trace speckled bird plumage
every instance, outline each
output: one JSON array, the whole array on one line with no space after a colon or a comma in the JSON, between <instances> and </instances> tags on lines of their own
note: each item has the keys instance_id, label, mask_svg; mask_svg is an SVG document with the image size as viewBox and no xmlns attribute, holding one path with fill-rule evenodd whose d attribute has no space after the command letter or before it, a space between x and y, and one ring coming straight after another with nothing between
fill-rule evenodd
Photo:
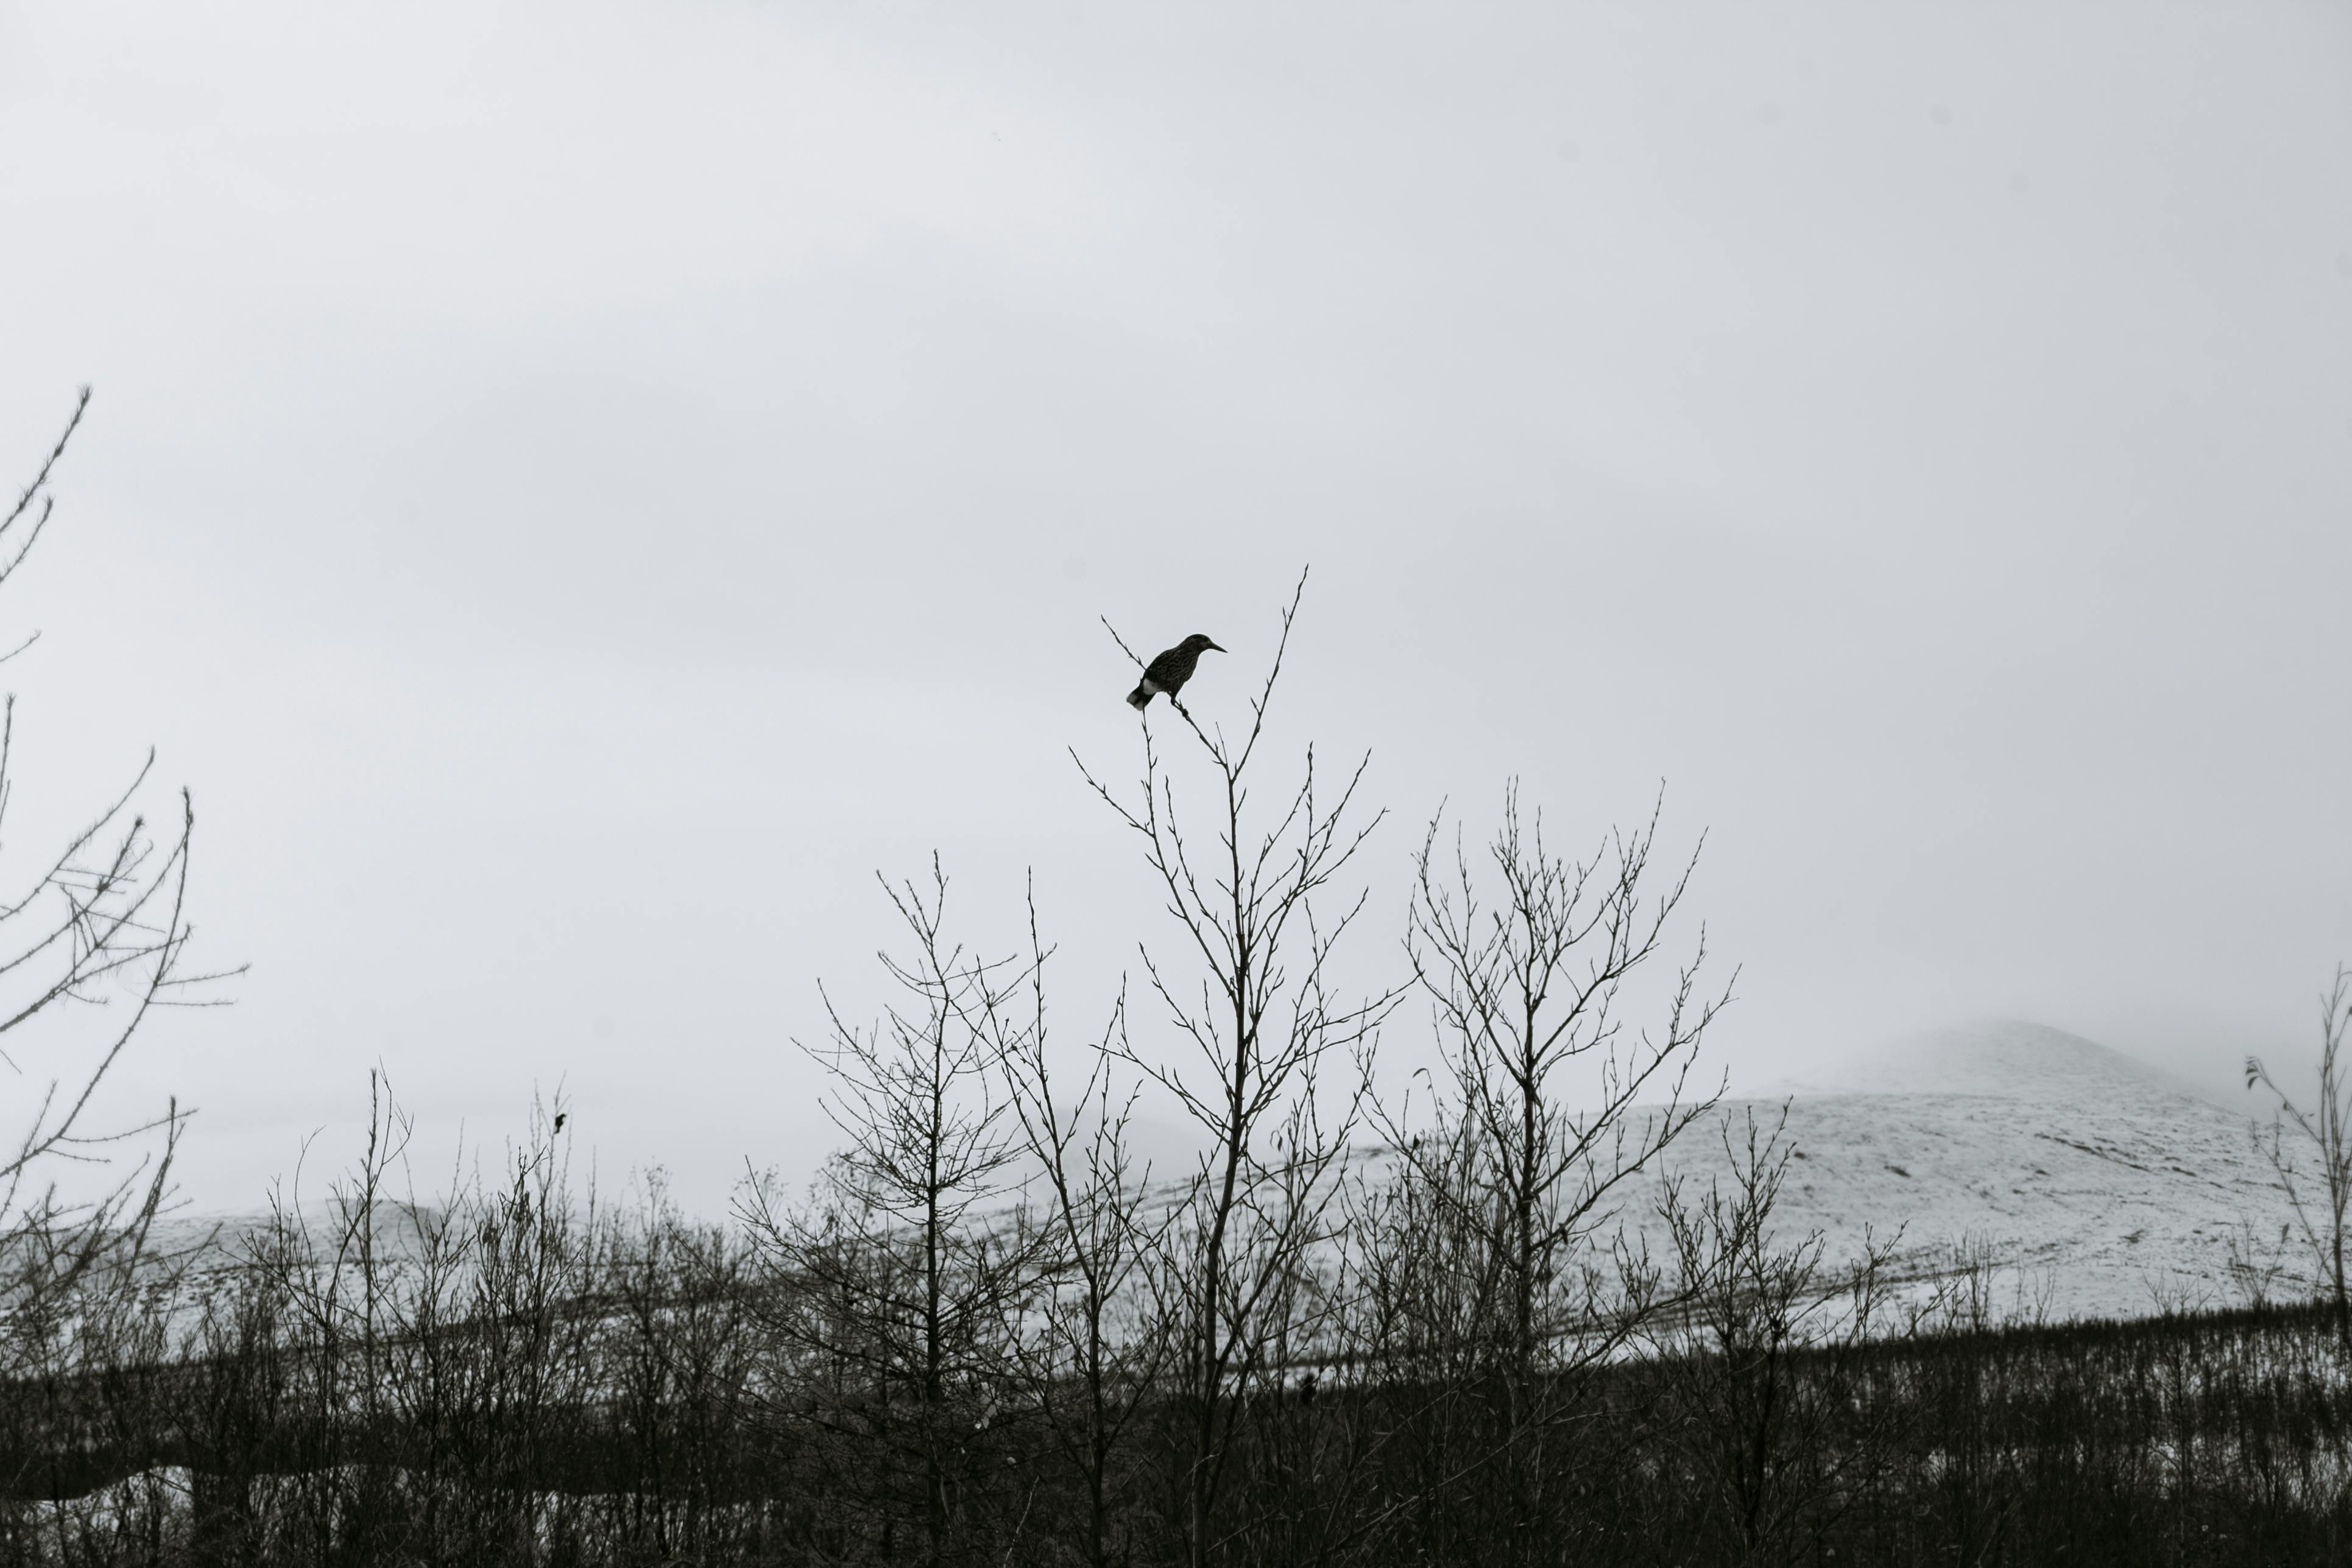
<instances>
[{"instance_id":1,"label":"speckled bird plumage","mask_svg":"<svg viewBox=\"0 0 2352 1568\"><path fill-rule=\"evenodd\" d=\"M1141 680L1126 700L1139 710L1145 709L1153 696L1164 693L1174 702L1181 689L1192 676L1202 651L1225 651L1204 634L1192 634L1178 645L1157 655L1145 668Z\"/></svg>"}]
</instances>

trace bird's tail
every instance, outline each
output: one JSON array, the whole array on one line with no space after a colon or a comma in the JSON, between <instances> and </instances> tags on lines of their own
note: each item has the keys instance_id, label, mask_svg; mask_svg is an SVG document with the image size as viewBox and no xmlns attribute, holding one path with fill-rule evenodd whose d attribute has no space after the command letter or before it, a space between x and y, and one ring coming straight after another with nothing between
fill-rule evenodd
<instances>
[{"instance_id":1,"label":"bird's tail","mask_svg":"<svg viewBox=\"0 0 2352 1568\"><path fill-rule=\"evenodd\" d=\"M1126 700L1129 704L1139 710L1145 710L1156 690L1147 683L1139 685L1137 689L1129 694Z\"/></svg>"}]
</instances>

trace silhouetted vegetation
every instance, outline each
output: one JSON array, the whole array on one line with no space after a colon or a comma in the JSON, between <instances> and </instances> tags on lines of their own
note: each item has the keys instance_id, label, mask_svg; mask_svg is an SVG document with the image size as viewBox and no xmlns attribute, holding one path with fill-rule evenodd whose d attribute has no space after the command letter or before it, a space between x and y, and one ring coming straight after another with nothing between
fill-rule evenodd
<instances>
[{"instance_id":1,"label":"silhouetted vegetation","mask_svg":"<svg viewBox=\"0 0 2352 1568\"><path fill-rule=\"evenodd\" d=\"M1144 1293L1120 1308L1108 1373L1042 1302L1057 1290L1075 1311L1067 1230L1030 1236L1005 1215L1006 1256L1031 1259L1021 1288L966 1266L952 1297L991 1306L989 1324L959 1330L942 1367L924 1352L918 1257L847 1235L824 1269L789 1276L742 1227L698 1224L651 1194L624 1212L573 1203L545 1127L489 1182L427 1211L384 1190L400 1121L385 1107L375 1152L319 1215L280 1212L220 1258L92 1268L55 1319L13 1325L17 1372L0 1398L0 1558L24 1563L1181 1562L1191 1552L1197 1394L1167 1368L1188 1329ZM1262 1364L1223 1411L1213 1560L1239 1563L2324 1563L2352 1548L2346 1365L2324 1306L1971 1332L1953 1305L1759 1243L1761 1186L1743 1180L1685 1213L1639 1351L1521 1381L1519 1338L1484 1347L1428 1338L1411 1300L1459 1241L1436 1229L1415 1258L1393 1162L1370 1162L1350 1181L1381 1266L1360 1272L1338 1255L1317 1270L1328 1351Z\"/></svg>"},{"instance_id":2,"label":"silhouetted vegetation","mask_svg":"<svg viewBox=\"0 0 2352 1568\"><path fill-rule=\"evenodd\" d=\"M2339 965L2329 991L2320 997L2322 1047L2315 1096L2307 1110L2275 1081L2258 1058L2249 1057L2244 1067L2249 1089L2259 1084L2272 1092L2279 1102L2266 1140L2257 1131L2256 1142L2268 1158L2291 1205L2303 1238L2333 1307L2338 1336L2352 1352L2352 1275L2347 1274L2347 1241L2352 1231L2352 1081L2338 1057L2348 1032L2352 1032L2352 975Z\"/></svg>"}]
</instances>

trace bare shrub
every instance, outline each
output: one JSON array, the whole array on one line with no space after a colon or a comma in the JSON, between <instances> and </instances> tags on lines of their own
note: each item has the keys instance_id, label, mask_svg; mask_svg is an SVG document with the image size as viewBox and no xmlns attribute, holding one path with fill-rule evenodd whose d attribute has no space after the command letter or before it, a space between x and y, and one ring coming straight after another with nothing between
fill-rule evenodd
<instances>
[{"instance_id":1,"label":"bare shrub","mask_svg":"<svg viewBox=\"0 0 2352 1568\"><path fill-rule=\"evenodd\" d=\"M1832 1268L1821 1231L1784 1239L1771 1218L1795 1148L1785 1139L1785 1107L1780 1121L1763 1132L1751 1108L1737 1140L1727 1121L1721 1132L1729 1169L1698 1194L1679 1181L1668 1184L1661 1209L1672 1237L1675 1310L1649 1326L1663 1380L1675 1393L1671 1439L1703 1498L1728 1558L1742 1563L1813 1561L1840 1514L1885 1458L1882 1433L1851 1419L1874 1332L1884 1326L1890 1302L1886 1274L1894 1249L1867 1238L1863 1258Z\"/></svg>"},{"instance_id":2,"label":"bare shrub","mask_svg":"<svg viewBox=\"0 0 2352 1568\"><path fill-rule=\"evenodd\" d=\"M2314 1258L2324 1297L2332 1306L2338 1337L2352 1351L2352 1279L2347 1269L2347 1221L2352 1221L2352 1076L2339 1060L2339 1050L2352 1026L2352 974L2339 964L2330 989L2321 998L2322 1052L2315 1097L2307 1111L2281 1088L2257 1057L2246 1058L2246 1082L2250 1089L2260 1084L2279 1100L2265 1139L2258 1128L2255 1142L2271 1163L2294 1211L2296 1225ZM2291 1144L2284 1136L2291 1129L2296 1136Z\"/></svg>"}]
</instances>

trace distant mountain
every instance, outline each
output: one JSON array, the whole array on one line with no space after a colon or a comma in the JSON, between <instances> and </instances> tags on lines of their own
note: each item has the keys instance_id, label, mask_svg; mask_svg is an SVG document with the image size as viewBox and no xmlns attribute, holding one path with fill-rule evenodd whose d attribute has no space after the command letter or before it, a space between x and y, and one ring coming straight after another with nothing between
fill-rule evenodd
<instances>
[{"instance_id":1,"label":"distant mountain","mask_svg":"<svg viewBox=\"0 0 2352 1568\"><path fill-rule=\"evenodd\" d=\"M1858 1253L1865 1226L1885 1238L1901 1228L1910 1262L1948 1268L1956 1243L1973 1242L2000 1264L2002 1306L2064 1317L2147 1315L2163 1303L2227 1305L2244 1300L2244 1279L2231 1268L2231 1242L2255 1264L2282 1270L2273 1293L2301 1294L2308 1261L2296 1237L2282 1247L2281 1231L2293 1218L2269 1164L2252 1143L2249 1118L2214 1106L2184 1083L2090 1040L2032 1023L2002 1022L1907 1037L1791 1089L1785 1134L1797 1147L1776 1219L1792 1238L1817 1227L1827 1235L1832 1257ZM1664 1173L1702 1183L1724 1167L1723 1126L1742 1130L1751 1110L1768 1130L1780 1114L1780 1100L1732 1101L1715 1128L1694 1128L1673 1150Z\"/></svg>"}]
</instances>

